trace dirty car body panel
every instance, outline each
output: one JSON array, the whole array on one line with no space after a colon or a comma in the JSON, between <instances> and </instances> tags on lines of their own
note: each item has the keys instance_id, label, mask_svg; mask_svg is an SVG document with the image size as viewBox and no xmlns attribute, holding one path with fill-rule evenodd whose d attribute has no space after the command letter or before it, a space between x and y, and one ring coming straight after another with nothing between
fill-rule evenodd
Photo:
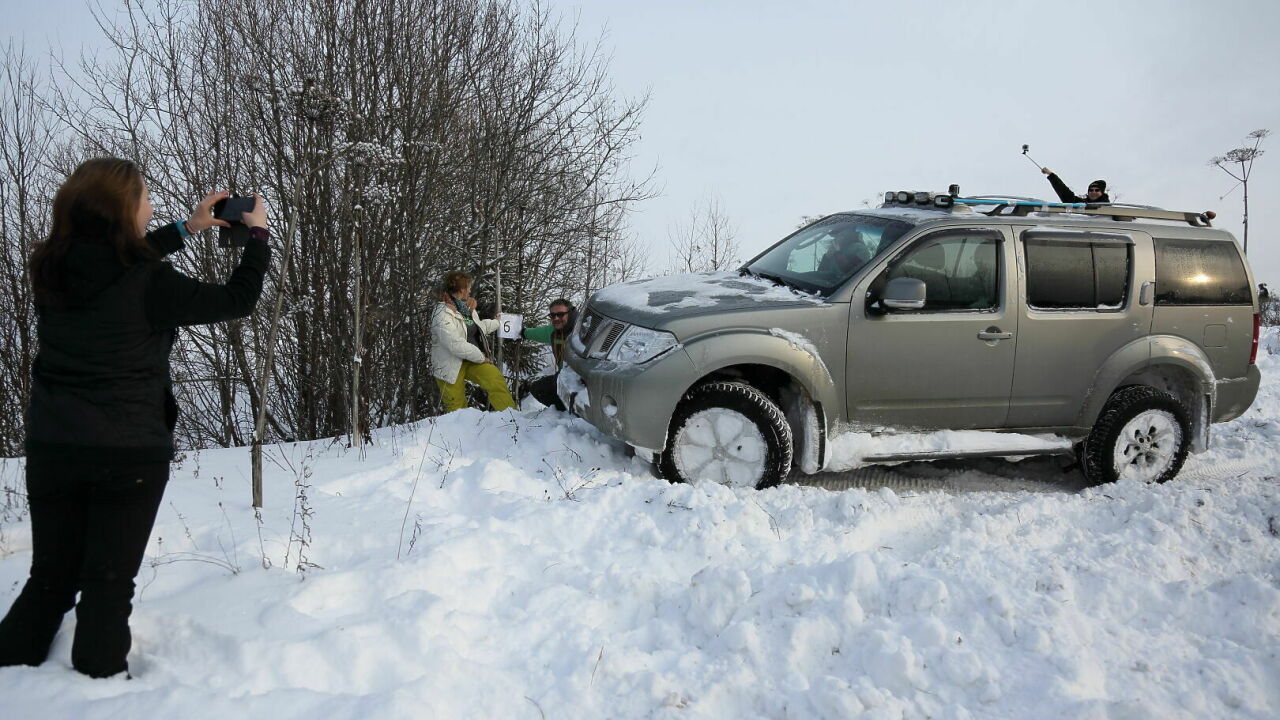
<instances>
[{"instance_id":1,"label":"dirty car body panel","mask_svg":"<svg viewBox=\"0 0 1280 720\"><path fill-rule=\"evenodd\" d=\"M1192 415L1196 452L1208 446L1208 424L1240 416L1258 392L1259 374L1250 357L1258 309L1252 276L1231 234L1208 228L1071 215L1018 217L889 207L826 217L790 235L738 271L664 277L605 287L590 299L571 340L567 361L585 385L570 407L593 425L655 458L668 446L671 421L682 401L705 382L729 380L754 386L787 414L798 450L807 443L811 452L801 467L809 472L821 468L821 444L834 433L953 429L1054 433L1084 439L1115 392L1132 385L1149 386L1178 399ZM884 295L891 284L921 288L918 306Z\"/></svg>"}]
</instances>

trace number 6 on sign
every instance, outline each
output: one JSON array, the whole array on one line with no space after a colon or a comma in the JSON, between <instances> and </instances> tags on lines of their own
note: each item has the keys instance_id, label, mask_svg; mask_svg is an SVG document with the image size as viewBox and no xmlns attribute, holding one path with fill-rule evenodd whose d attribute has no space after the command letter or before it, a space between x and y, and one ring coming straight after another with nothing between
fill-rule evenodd
<instances>
[{"instance_id":1,"label":"number 6 on sign","mask_svg":"<svg viewBox=\"0 0 1280 720\"><path fill-rule=\"evenodd\" d=\"M523 316L519 314L500 313L499 318L499 328L497 334L499 338L512 339L520 339L523 327Z\"/></svg>"}]
</instances>

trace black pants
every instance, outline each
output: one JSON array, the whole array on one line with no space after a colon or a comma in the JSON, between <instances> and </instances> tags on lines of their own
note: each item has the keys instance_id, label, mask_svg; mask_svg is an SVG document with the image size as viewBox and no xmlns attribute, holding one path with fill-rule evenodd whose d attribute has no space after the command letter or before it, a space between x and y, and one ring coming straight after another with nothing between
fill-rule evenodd
<instances>
[{"instance_id":1,"label":"black pants","mask_svg":"<svg viewBox=\"0 0 1280 720\"><path fill-rule=\"evenodd\" d=\"M126 658L132 643L128 622L132 609L134 584L168 479L168 463L152 463L116 467L94 466L36 458L28 459L26 478L33 536L33 555L30 577L0 625L0 665L38 665L45 660L64 614L75 605L77 621L72 649L72 667L89 676L106 677L128 670Z\"/></svg>"},{"instance_id":2,"label":"black pants","mask_svg":"<svg viewBox=\"0 0 1280 720\"><path fill-rule=\"evenodd\" d=\"M557 395L557 375L550 375L536 378L528 384L529 393L542 404L563 411L567 410Z\"/></svg>"}]
</instances>

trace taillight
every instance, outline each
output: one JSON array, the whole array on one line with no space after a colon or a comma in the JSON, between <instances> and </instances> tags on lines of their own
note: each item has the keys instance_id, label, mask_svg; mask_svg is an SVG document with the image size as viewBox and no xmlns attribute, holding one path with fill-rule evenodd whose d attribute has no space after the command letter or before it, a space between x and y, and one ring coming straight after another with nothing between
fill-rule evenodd
<instances>
[{"instance_id":1,"label":"taillight","mask_svg":"<svg viewBox=\"0 0 1280 720\"><path fill-rule=\"evenodd\" d=\"M1251 352L1249 360L1250 365L1255 365L1258 350L1260 334L1261 316L1258 312L1253 315L1253 335Z\"/></svg>"}]
</instances>

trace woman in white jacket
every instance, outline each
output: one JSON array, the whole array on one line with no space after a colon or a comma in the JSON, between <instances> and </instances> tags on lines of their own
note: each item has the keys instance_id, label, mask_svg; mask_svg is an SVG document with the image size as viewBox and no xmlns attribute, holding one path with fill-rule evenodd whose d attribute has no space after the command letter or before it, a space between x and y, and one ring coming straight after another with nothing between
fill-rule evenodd
<instances>
[{"instance_id":1,"label":"woman in white jacket","mask_svg":"<svg viewBox=\"0 0 1280 720\"><path fill-rule=\"evenodd\" d=\"M475 312L476 302L470 295L472 276L456 270L445 275L441 298L432 319L432 363L433 373L440 391L445 413L465 407L465 383L469 380L482 388L487 393L492 410L500 411L515 407L515 403L500 370L492 363L487 334L497 331L498 320L481 320Z\"/></svg>"}]
</instances>

